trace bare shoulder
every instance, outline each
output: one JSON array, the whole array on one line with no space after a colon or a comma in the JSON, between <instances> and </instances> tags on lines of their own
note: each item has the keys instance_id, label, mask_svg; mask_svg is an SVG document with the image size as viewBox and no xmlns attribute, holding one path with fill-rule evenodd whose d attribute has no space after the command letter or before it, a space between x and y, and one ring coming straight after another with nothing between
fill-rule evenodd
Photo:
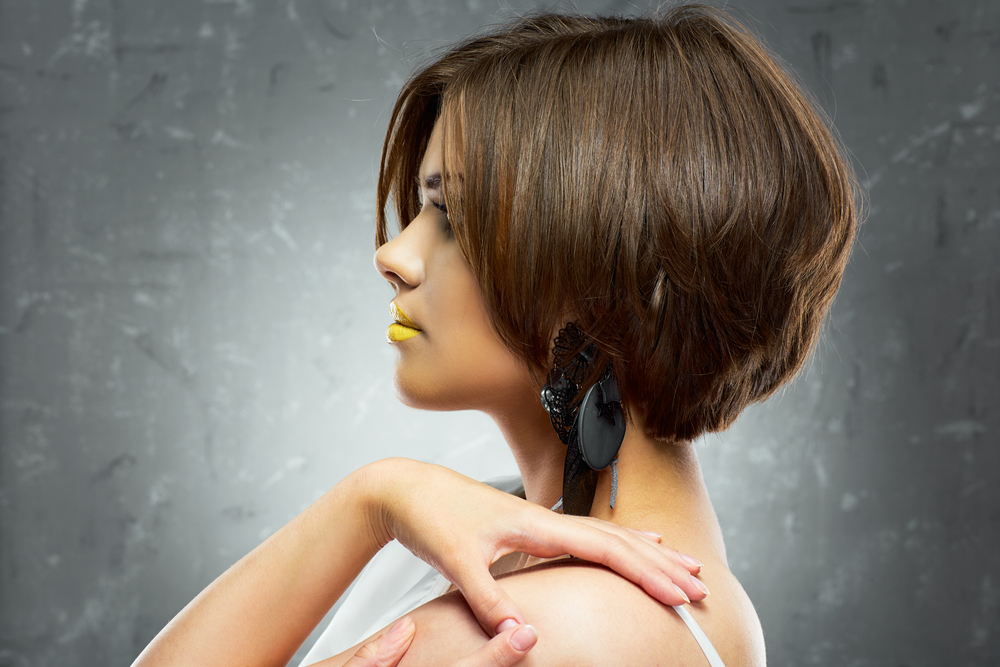
<instances>
[{"instance_id":1,"label":"bare shoulder","mask_svg":"<svg viewBox=\"0 0 1000 667\"><path fill-rule=\"evenodd\" d=\"M578 561L560 561L523 570L503 578L500 582L538 631L539 642L520 665L669 665L705 667L709 662L689 629L674 610L655 601L632 583L602 567ZM450 593L410 613L418 628L413 643L400 664L407 667L447 664L469 655L489 640L460 594ZM763 646L755 614L752 619L741 618L742 610L725 609L724 604L733 597L728 591L718 599L714 592L708 601L688 607L718 651L727 667L763 665ZM722 589L727 588L719 581L715 582Z\"/></svg>"}]
</instances>

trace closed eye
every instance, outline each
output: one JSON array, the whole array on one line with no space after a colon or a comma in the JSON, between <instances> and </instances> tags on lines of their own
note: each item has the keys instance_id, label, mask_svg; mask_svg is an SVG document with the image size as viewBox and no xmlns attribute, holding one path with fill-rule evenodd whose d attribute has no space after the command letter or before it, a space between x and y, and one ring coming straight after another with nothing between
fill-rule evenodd
<instances>
[{"instance_id":1,"label":"closed eye","mask_svg":"<svg viewBox=\"0 0 1000 667\"><path fill-rule=\"evenodd\" d=\"M445 214L445 222L444 229L445 233L449 236L453 236L453 231L450 219L446 205L442 203L435 202L431 199L430 202L434 207L440 211Z\"/></svg>"},{"instance_id":2,"label":"closed eye","mask_svg":"<svg viewBox=\"0 0 1000 667\"><path fill-rule=\"evenodd\" d=\"M418 194L420 201L422 207L429 203L436 209L445 214L446 220L444 230L449 236L453 232L447 207L443 202L437 202L428 194L433 193L440 197L441 179L440 174L434 174L426 177L422 180L418 177L417 182Z\"/></svg>"}]
</instances>

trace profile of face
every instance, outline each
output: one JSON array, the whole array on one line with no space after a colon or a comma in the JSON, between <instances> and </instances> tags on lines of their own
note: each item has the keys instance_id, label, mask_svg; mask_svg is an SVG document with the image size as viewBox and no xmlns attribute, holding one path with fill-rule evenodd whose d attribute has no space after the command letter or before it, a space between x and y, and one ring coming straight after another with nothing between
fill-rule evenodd
<instances>
[{"instance_id":1,"label":"profile of face","mask_svg":"<svg viewBox=\"0 0 1000 667\"><path fill-rule=\"evenodd\" d=\"M394 380L395 391L402 402L415 407L437 410L479 409L488 412L503 410L505 405L523 398L524 392L535 393L525 366L500 340L493 327L473 271L452 234L441 188L443 164L443 126L439 122L432 131L419 171L420 212L396 237L379 247L374 258L376 268L392 285L396 293L390 310L396 324L389 327L387 337L397 352Z\"/></svg>"}]
</instances>

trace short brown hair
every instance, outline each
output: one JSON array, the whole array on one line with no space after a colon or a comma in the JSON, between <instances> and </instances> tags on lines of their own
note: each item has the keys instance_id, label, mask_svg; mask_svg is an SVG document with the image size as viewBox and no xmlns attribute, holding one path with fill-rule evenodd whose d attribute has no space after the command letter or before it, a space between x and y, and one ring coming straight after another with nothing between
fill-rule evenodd
<instances>
[{"instance_id":1,"label":"short brown hair","mask_svg":"<svg viewBox=\"0 0 1000 667\"><path fill-rule=\"evenodd\" d=\"M601 359L611 361L628 411L640 410L649 436L680 441L729 427L746 405L764 399L800 370L816 340L825 314L839 286L856 227L855 178L821 112L749 32L721 10L703 6L681 6L662 13L630 18L547 14L530 16L459 43L409 78L396 102L385 141L378 183L377 244L387 241L387 207L390 196L403 227L420 212L415 178L431 130L439 115L445 120L444 193L457 241L472 266L499 337L535 371L547 370L553 333L569 315L596 344Z\"/></svg>"}]
</instances>

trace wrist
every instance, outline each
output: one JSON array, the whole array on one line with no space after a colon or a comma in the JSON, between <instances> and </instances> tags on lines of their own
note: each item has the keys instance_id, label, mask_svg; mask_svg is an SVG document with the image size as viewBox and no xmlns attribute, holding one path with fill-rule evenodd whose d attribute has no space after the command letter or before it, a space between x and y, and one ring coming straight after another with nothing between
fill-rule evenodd
<instances>
[{"instance_id":1,"label":"wrist","mask_svg":"<svg viewBox=\"0 0 1000 667\"><path fill-rule=\"evenodd\" d=\"M406 458L395 457L373 462L358 469L345 479L350 485L349 491L357 500L369 532L374 551L377 551L396 538L395 531L396 500L408 480L412 480L414 474L413 467L420 463Z\"/></svg>"}]
</instances>

